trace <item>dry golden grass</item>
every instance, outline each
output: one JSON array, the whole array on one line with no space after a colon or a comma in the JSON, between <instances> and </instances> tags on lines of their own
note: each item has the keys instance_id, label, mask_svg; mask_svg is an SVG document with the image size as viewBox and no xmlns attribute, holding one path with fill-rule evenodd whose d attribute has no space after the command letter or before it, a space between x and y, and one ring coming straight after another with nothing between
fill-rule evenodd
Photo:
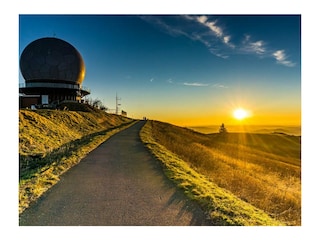
<instances>
[{"instance_id":1,"label":"dry golden grass","mask_svg":"<svg viewBox=\"0 0 320 240\"><path fill-rule=\"evenodd\" d=\"M89 142L82 142L73 149L71 153L68 154L66 153L57 158L52 161L47 162L47 164L36 169L32 169L27 172L20 178L19 185L19 213L22 213L25 209L29 207L30 203L35 201L45 192L60 180L60 176L72 167L79 163L87 154L109 138L116 133L132 125L130 124L124 125L109 131L105 131L104 134L95 135L91 138Z\"/></svg>"},{"instance_id":2,"label":"dry golden grass","mask_svg":"<svg viewBox=\"0 0 320 240\"><path fill-rule=\"evenodd\" d=\"M255 207L249 203L242 200L227 190L218 186L206 176L198 172L178 155L168 150L167 148L155 141L153 132L152 131L152 122L148 121L142 129L140 133L140 137L147 147L156 158L162 162L166 176L177 184L177 186L181 188L189 198L197 202L211 219L213 224L221 226L229 225L236 226L273 226L286 225L282 222L277 220L270 216L262 210ZM194 147L200 147L202 145Z\"/></svg>"},{"instance_id":3,"label":"dry golden grass","mask_svg":"<svg viewBox=\"0 0 320 240\"><path fill-rule=\"evenodd\" d=\"M55 149L59 148L64 144L87 135L107 129L109 129L131 121L132 120L118 115L108 114L104 112L93 109L87 112L79 111L40 110L35 111L27 110L19 110L19 155L25 155L44 154L52 152Z\"/></svg>"},{"instance_id":4,"label":"dry golden grass","mask_svg":"<svg viewBox=\"0 0 320 240\"><path fill-rule=\"evenodd\" d=\"M19 111L19 151L20 169L19 192L19 213L23 212L29 205L32 202L39 198L42 194L59 181L59 176L78 163L91 151L114 134L130 126L135 122L131 119L116 115L107 114L104 112L92 109L92 111L84 112L48 110L36 110L38 111L22 110Z\"/></svg>"},{"instance_id":5,"label":"dry golden grass","mask_svg":"<svg viewBox=\"0 0 320 240\"><path fill-rule=\"evenodd\" d=\"M289 225L301 225L301 194L300 137L283 135L284 134L247 134L243 133L213 134L207 135L198 133L191 130L174 126L169 124L153 121L152 124L152 135L155 140L172 152L178 155L192 167L196 171L206 176L220 187L228 190L237 196L241 199L266 212L271 216Z\"/></svg>"}]
</instances>

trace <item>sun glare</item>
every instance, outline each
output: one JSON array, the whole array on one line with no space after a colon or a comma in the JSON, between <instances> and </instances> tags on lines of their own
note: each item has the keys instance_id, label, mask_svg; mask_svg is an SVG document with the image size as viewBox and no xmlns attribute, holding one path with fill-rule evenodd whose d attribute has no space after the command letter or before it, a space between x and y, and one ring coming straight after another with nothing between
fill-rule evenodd
<instances>
[{"instance_id":1,"label":"sun glare","mask_svg":"<svg viewBox=\"0 0 320 240\"><path fill-rule=\"evenodd\" d=\"M241 120L242 120L248 117L249 114L247 113L249 112L241 108L236 108L238 109L234 110L233 115L236 119Z\"/></svg>"}]
</instances>

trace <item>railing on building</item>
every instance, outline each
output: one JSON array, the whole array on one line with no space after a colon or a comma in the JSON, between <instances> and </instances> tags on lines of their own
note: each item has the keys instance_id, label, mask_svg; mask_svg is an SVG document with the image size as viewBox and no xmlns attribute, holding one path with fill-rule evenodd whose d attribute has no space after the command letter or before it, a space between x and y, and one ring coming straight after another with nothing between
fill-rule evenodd
<instances>
[{"instance_id":1,"label":"railing on building","mask_svg":"<svg viewBox=\"0 0 320 240\"><path fill-rule=\"evenodd\" d=\"M82 90L87 92L90 93L91 91L90 89L84 86L79 86L78 84L74 84L56 83L44 83L34 82L32 83L19 83L19 88L29 88L36 87L53 88L64 88L71 89Z\"/></svg>"}]
</instances>

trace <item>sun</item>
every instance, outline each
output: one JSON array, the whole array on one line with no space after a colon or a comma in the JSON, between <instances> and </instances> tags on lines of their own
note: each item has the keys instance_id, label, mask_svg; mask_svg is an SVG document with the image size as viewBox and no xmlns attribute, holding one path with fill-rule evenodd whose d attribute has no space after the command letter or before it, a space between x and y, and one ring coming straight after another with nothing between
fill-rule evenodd
<instances>
[{"instance_id":1,"label":"sun","mask_svg":"<svg viewBox=\"0 0 320 240\"><path fill-rule=\"evenodd\" d=\"M234 110L233 113L234 118L236 118L238 120L242 120L248 117L249 115L248 111L242 108L238 108Z\"/></svg>"}]
</instances>

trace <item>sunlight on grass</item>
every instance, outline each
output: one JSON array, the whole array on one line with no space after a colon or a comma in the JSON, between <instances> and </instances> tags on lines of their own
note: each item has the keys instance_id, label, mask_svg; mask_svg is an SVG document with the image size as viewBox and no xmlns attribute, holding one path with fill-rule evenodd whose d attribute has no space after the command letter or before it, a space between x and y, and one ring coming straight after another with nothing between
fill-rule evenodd
<instances>
[{"instance_id":1,"label":"sunlight on grass","mask_svg":"<svg viewBox=\"0 0 320 240\"><path fill-rule=\"evenodd\" d=\"M169 124L156 121L152 121L150 130L154 141L160 144L186 162L191 168L207 177L210 181L227 190L239 198L262 210L271 216L289 225L301 225L301 162L300 158L301 152L301 141L300 137L280 134L250 134L242 133L212 134L202 134L186 128L179 127Z\"/></svg>"},{"instance_id":2,"label":"sunlight on grass","mask_svg":"<svg viewBox=\"0 0 320 240\"><path fill-rule=\"evenodd\" d=\"M72 167L79 163L86 155L97 147L113 135L122 130L131 126L133 124L129 124L112 130L103 135L98 136L92 139L90 143L85 145L79 145L77 150L74 151L71 156L62 158L61 160L50 165L37 170L37 172L31 175L29 175L27 179L20 180L19 185L19 213L22 213L29 205L29 204L37 199L46 191L50 188L60 180L60 176Z\"/></svg>"},{"instance_id":3,"label":"sunlight on grass","mask_svg":"<svg viewBox=\"0 0 320 240\"><path fill-rule=\"evenodd\" d=\"M113 135L135 123L132 119L124 118L120 116L107 114L100 112L83 112L61 111L50 110L36 111L20 110L19 122L20 132L19 131L20 163L19 198L19 214L23 212L29 205L60 180L60 176L69 169L77 164L90 152Z\"/></svg>"},{"instance_id":4,"label":"sunlight on grass","mask_svg":"<svg viewBox=\"0 0 320 240\"><path fill-rule=\"evenodd\" d=\"M198 202L211 218L216 225L239 225L243 226L262 225L270 226L279 225L285 225L285 224L271 217L263 211L240 199L226 189L220 187L204 175L198 172L179 156L173 153L155 140L158 136L153 130L154 122L148 121L145 125L140 133L141 139L150 150L164 165L166 175L175 182L176 182L179 187L183 189L186 195L190 198ZM194 139L202 139L201 135L194 133ZM168 131L167 134L172 134L172 131ZM182 132L187 130L181 129ZM175 145L172 141L171 145ZM216 166L212 168L220 168Z\"/></svg>"}]
</instances>

